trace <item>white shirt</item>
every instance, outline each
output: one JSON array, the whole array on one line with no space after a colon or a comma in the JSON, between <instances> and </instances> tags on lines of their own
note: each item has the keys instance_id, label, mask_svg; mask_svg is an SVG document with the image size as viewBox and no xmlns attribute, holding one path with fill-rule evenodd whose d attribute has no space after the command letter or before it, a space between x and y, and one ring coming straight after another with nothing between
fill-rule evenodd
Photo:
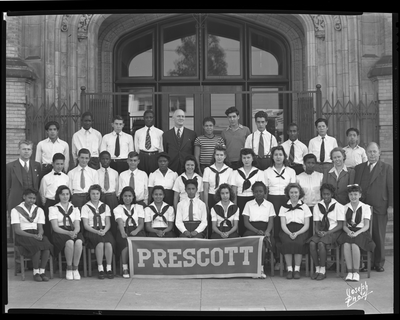
<instances>
[{"instance_id":1,"label":"white shirt","mask_svg":"<svg viewBox=\"0 0 400 320\"><path fill-rule=\"evenodd\" d=\"M72 156L75 164L78 157L78 153L80 149L85 148L89 150L92 157L99 157L100 149L102 140L102 136L100 132L94 128L90 128L86 130L82 127L81 129L73 134L72 141Z\"/></svg>"},{"instance_id":2,"label":"white shirt","mask_svg":"<svg viewBox=\"0 0 400 320\"><path fill-rule=\"evenodd\" d=\"M245 148L252 148L256 155L258 155L259 143L261 134L262 133L258 130L248 136L247 137L245 143ZM277 140L276 140L275 136L271 135L266 129L262 132L264 143L264 155L266 155L270 154L270 149L273 147L278 146Z\"/></svg>"},{"instance_id":3,"label":"white shirt","mask_svg":"<svg viewBox=\"0 0 400 320\"><path fill-rule=\"evenodd\" d=\"M105 168L101 167L101 168L97 170L98 174L99 184L102 188L102 192L106 193L110 193L114 192L118 193L119 176L118 172L110 167L107 168L108 173L109 177L109 188L108 190L104 190Z\"/></svg>"},{"instance_id":4,"label":"white shirt","mask_svg":"<svg viewBox=\"0 0 400 320\"><path fill-rule=\"evenodd\" d=\"M317 162L321 162L320 159L320 152L322 140L321 136L318 135L310 140L309 142L308 151L316 156L317 160ZM333 162L330 158L330 153L333 148L338 147L337 143L336 138L326 135L325 136L325 141L324 145L325 153L325 157L324 162Z\"/></svg>"},{"instance_id":5,"label":"white shirt","mask_svg":"<svg viewBox=\"0 0 400 320\"><path fill-rule=\"evenodd\" d=\"M215 181L216 173L215 173L208 167L206 167L204 171L203 178L203 183L208 183L209 185L209 189L208 193L211 194L215 194L216 190L215 185ZM223 170L227 169L226 171L219 175L220 176L219 185L219 186L224 183L228 183L230 175L232 174L233 170L233 169L224 164L220 171L219 172L223 171ZM215 165L216 164L214 164L210 166L210 167L218 171Z\"/></svg>"},{"instance_id":6,"label":"white shirt","mask_svg":"<svg viewBox=\"0 0 400 320\"><path fill-rule=\"evenodd\" d=\"M220 215L218 215L213 207L210 212L211 216L211 221L216 221L217 223L217 227L219 227L224 220ZM229 216L228 220L231 221L233 227L233 221L238 221L239 219L239 213L240 209L238 207L236 211L230 218ZM234 203L230 201L228 205L227 210L224 210L224 217L226 218L229 207L230 207L235 204ZM215 204L215 206L219 206L223 208L224 209L223 205L222 204L220 200L219 202ZM225 221L223 226L226 226L226 222Z\"/></svg>"},{"instance_id":7,"label":"white shirt","mask_svg":"<svg viewBox=\"0 0 400 320\"><path fill-rule=\"evenodd\" d=\"M185 185L182 179L182 177L188 179L188 178L185 172L184 172L176 179L173 187L173 191L179 193L179 201L183 200L188 198L187 194L185 190ZM194 173L192 178L193 180L196 176L197 178L198 186L196 194L196 198L200 198L200 193L203 192L203 180L201 176L200 176L196 173Z\"/></svg>"},{"instance_id":8,"label":"white shirt","mask_svg":"<svg viewBox=\"0 0 400 320\"><path fill-rule=\"evenodd\" d=\"M88 219L88 223L90 227L94 227L93 220L94 215L93 213L89 207L89 206L94 208L94 206L90 201L81 207L81 218L85 218ZM106 217L111 217L111 214L110 209L108 205L105 205L105 212L100 215L100 217L102 222L102 226L105 227L106 225ZM99 201L97 208L94 212L99 213L99 208L103 203L104 202Z\"/></svg>"},{"instance_id":9,"label":"white shirt","mask_svg":"<svg viewBox=\"0 0 400 320\"><path fill-rule=\"evenodd\" d=\"M122 219L124 226L128 216L125 214L124 209L128 211L130 213L128 209L126 208L124 204L119 204L113 211L115 219L115 220L120 219ZM144 210L142 205L138 204L134 204L130 206L132 211L132 206L134 211L133 216L133 218L136 224L137 227L139 223L139 218L143 218L144 220ZM133 225L132 221L129 221L128 224L129 226L133 226Z\"/></svg>"},{"instance_id":10,"label":"white shirt","mask_svg":"<svg viewBox=\"0 0 400 320\"><path fill-rule=\"evenodd\" d=\"M305 194L302 200L309 206L313 206L317 204L321 199L321 195L320 188L322 184L323 178L323 173L318 172L314 171L311 175L304 172L296 176L296 181L302 188Z\"/></svg>"},{"instance_id":11,"label":"white shirt","mask_svg":"<svg viewBox=\"0 0 400 320\"><path fill-rule=\"evenodd\" d=\"M243 167L236 170L234 170L231 175L229 180L229 184L232 186L237 187L237 196L245 197L249 197L254 195L251 189L251 186L247 189L243 191L243 184L244 180L238 172L239 170L243 172L244 173L246 178L248 178L251 173L256 170L258 170L258 172L252 177L249 180L252 186L252 184L257 181L261 181L265 183L264 172L254 167L252 167L252 168L248 175L245 174Z\"/></svg>"},{"instance_id":12,"label":"white shirt","mask_svg":"<svg viewBox=\"0 0 400 320\"><path fill-rule=\"evenodd\" d=\"M49 199L54 200L56 191L59 186L64 185L69 186L69 176L62 172L60 172L60 175L55 175L55 173L54 168L52 171L44 176L43 177L41 181L39 191L42 201L43 205L45 202L46 198Z\"/></svg>"},{"instance_id":13,"label":"white shirt","mask_svg":"<svg viewBox=\"0 0 400 320\"><path fill-rule=\"evenodd\" d=\"M136 168L134 171L132 171L129 169L120 173L119 178L119 182L117 196L119 197L124 187L129 186L131 174L133 172L135 185L134 189L136 197L136 201L140 201L144 200L147 204L148 196L148 178L147 173L143 171Z\"/></svg>"},{"instance_id":14,"label":"white shirt","mask_svg":"<svg viewBox=\"0 0 400 320\"><path fill-rule=\"evenodd\" d=\"M361 147L358 145L353 148L352 149L349 145L345 147L344 148L346 156L345 162L345 166L354 168L355 166L368 160L365 149Z\"/></svg>"},{"instance_id":15,"label":"white shirt","mask_svg":"<svg viewBox=\"0 0 400 320\"><path fill-rule=\"evenodd\" d=\"M308 155L308 149L306 145L297 139L295 141L291 141L290 139L282 143L281 146L283 147L288 159L289 159L290 150L293 142L294 146L294 160L293 162L297 164L303 164L303 158L307 153Z\"/></svg>"},{"instance_id":16,"label":"white shirt","mask_svg":"<svg viewBox=\"0 0 400 320\"><path fill-rule=\"evenodd\" d=\"M334 199L332 198L330 203L329 204L329 208L331 208L335 203L335 207L333 211L329 212L327 216L329 221L329 230L333 229L337 226L337 222L340 221L345 221L344 207L338 202ZM322 221L323 217L323 215L319 209L319 205L318 204L314 206L313 211L313 220L314 222L318 221ZM323 199L318 203L320 204L327 210Z\"/></svg>"},{"instance_id":17,"label":"white shirt","mask_svg":"<svg viewBox=\"0 0 400 320\"><path fill-rule=\"evenodd\" d=\"M149 206L144 209L145 218L144 222L151 222L152 229L153 228L164 228L168 227L168 224L165 224L164 219L163 221L162 217L158 216L153 220L154 212L150 207L154 207L157 210L156 206L152 202ZM169 206L169 207L163 216L166 218L167 222L173 222L175 221L175 217L174 210L173 206ZM162 211L164 207L168 205L167 203L163 202L160 212Z\"/></svg>"},{"instance_id":18,"label":"white shirt","mask_svg":"<svg viewBox=\"0 0 400 320\"><path fill-rule=\"evenodd\" d=\"M149 180L148 187L153 187L156 185L160 185L164 187L166 189L170 189L171 191L173 187L176 179L178 178L178 174L170 169L168 169L167 174L166 172L165 177L158 168L157 170L156 170L149 175Z\"/></svg>"},{"instance_id":19,"label":"white shirt","mask_svg":"<svg viewBox=\"0 0 400 320\"><path fill-rule=\"evenodd\" d=\"M25 162L29 171L30 165L30 160L26 161L26 162L21 159L20 157L19 159L18 159L22 167L24 168L25 164Z\"/></svg>"},{"instance_id":20,"label":"white shirt","mask_svg":"<svg viewBox=\"0 0 400 320\"><path fill-rule=\"evenodd\" d=\"M207 209L205 203L197 198L193 198L193 221L201 221L199 225L195 230L199 233L205 230L207 226ZM190 199L188 198L183 200L178 203L177 208L175 224L176 226L182 233L188 229L184 226L184 222L189 221L189 211Z\"/></svg>"},{"instance_id":21,"label":"white shirt","mask_svg":"<svg viewBox=\"0 0 400 320\"><path fill-rule=\"evenodd\" d=\"M370 220L371 214L371 210L370 206L360 201L355 211L353 211L351 203L346 204L344 207L344 215L345 219L344 219L346 222L346 214L349 208L352 212L352 220L351 218L352 223L355 223L356 213L357 211L361 206L362 210L362 215L360 223L355 227L360 228L364 227L364 219L366 219Z\"/></svg>"},{"instance_id":22,"label":"white shirt","mask_svg":"<svg viewBox=\"0 0 400 320\"><path fill-rule=\"evenodd\" d=\"M14 208L11 211L11 224L20 224L21 231L22 230L28 230L33 229L37 230L37 224L45 224L45 217L43 209L39 207L37 211L37 213L36 217L32 223L30 222ZM21 207L31 218L33 212L37 206L34 204L32 205L30 210L29 210L25 207L24 202L20 202L22 203L17 206Z\"/></svg>"},{"instance_id":23,"label":"white shirt","mask_svg":"<svg viewBox=\"0 0 400 320\"><path fill-rule=\"evenodd\" d=\"M140 153L140 149L141 150L149 152L155 152L157 151L162 152L163 150L163 141L162 137L163 135L163 131L159 129L154 126L151 126L149 132L151 141L151 145L150 149L147 150L145 146L146 140L147 130L150 128L146 126L144 127L139 129L135 132L134 137L134 147L137 152Z\"/></svg>"},{"instance_id":24,"label":"white shirt","mask_svg":"<svg viewBox=\"0 0 400 320\"><path fill-rule=\"evenodd\" d=\"M115 131L110 133L103 136L100 149L101 152L105 150L111 154L111 159L127 159L129 152L134 151L134 144L132 135L126 133L122 131L119 134L120 154L117 158L115 155L115 146L117 135Z\"/></svg>"},{"instance_id":25,"label":"white shirt","mask_svg":"<svg viewBox=\"0 0 400 320\"><path fill-rule=\"evenodd\" d=\"M41 141L37 144L35 160L42 164L52 164L54 153L61 153L65 156L64 169L66 173L68 171L69 159L69 147L68 143L58 138L56 139L54 143L48 138Z\"/></svg>"},{"instance_id":26,"label":"white shirt","mask_svg":"<svg viewBox=\"0 0 400 320\"><path fill-rule=\"evenodd\" d=\"M249 217L249 221L258 221L269 222L269 218L271 217L275 217L276 216L273 204L270 202L264 199L260 206L257 202L254 198L254 200L248 201L245 206L242 214L247 216Z\"/></svg>"},{"instance_id":27,"label":"white shirt","mask_svg":"<svg viewBox=\"0 0 400 320\"><path fill-rule=\"evenodd\" d=\"M49 207L49 221L53 220L57 220L58 224L58 226L62 226L64 225L63 221L64 217L57 207L61 207L64 211L64 209L60 203L58 203L53 206ZM81 215L78 207L74 207L70 217L73 224L76 221L81 221ZM66 211L66 214L72 205L73 206L70 202ZM69 221L70 220L66 219L66 226L69 226Z\"/></svg>"},{"instance_id":28,"label":"white shirt","mask_svg":"<svg viewBox=\"0 0 400 320\"><path fill-rule=\"evenodd\" d=\"M305 219L312 216L312 214L308 206L305 204L300 200L297 204L301 204L302 211L301 209L290 210L289 212L289 209L282 206L280 209L279 213L279 217L285 217L286 219L286 224L293 222L301 224L305 224ZM287 204L291 204L291 200L288 200Z\"/></svg>"},{"instance_id":29,"label":"white shirt","mask_svg":"<svg viewBox=\"0 0 400 320\"><path fill-rule=\"evenodd\" d=\"M99 184L98 174L97 170L91 168L87 166L83 168L79 165L76 167L68 172L69 182L69 187L71 190L72 194L77 193L87 193L91 185L95 184ZM83 190L80 185L81 175L81 169L84 169L85 187Z\"/></svg>"},{"instance_id":30,"label":"white shirt","mask_svg":"<svg viewBox=\"0 0 400 320\"><path fill-rule=\"evenodd\" d=\"M280 172L274 167L268 167L264 172L265 179L266 185L269 189L269 194L274 195L285 195L284 190L286 186L290 183L296 183L296 174L295 170L289 167L283 166ZM277 175L282 173L283 179Z\"/></svg>"}]
</instances>

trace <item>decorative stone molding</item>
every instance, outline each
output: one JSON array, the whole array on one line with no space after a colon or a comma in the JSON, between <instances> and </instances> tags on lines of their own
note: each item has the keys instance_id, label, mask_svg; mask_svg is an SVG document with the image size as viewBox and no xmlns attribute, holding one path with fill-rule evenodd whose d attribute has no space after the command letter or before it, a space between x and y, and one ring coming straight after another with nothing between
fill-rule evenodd
<instances>
[{"instance_id":1,"label":"decorative stone molding","mask_svg":"<svg viewBox=\"0 0 400 320\"><path fill-rule=\"evenodd\" d=\"M81 16L78 25L78 40L80 41L87 38L88 26L93 16L92 14L84 14L82 15Z\"/></svg>"},{"instance_id":2,"label":"decorative stone molding","mask_svg":"<svg viewBox=\"0 0 400 320\"><path fill-rule=\"evenodd\" d=\"M312 20L314 25L315 35L318 38L325 39L325 21L322 15L311 15Z\"/></svg>"},{"instance_id":3,"label":"decorative stone molding","mask_svg":"<svg viewBox=\"0 0 400 320\"><path fill-rule=\"evenodd\" d=\"M65 15L62 17L61 30L63 32L69 31L68 30L68 22L71 15Z\"/></svg>"},{"instance_id":4,"label":"decorative stone molding","mask_svg":"<svg viewBox=\"0 0 400 320\"><path fill-rule=\"evenodd\" d=\"M334 15L333 17L334 27L336 31L340 31L342 30L342 26L340 16L338 15Z\"/></svg>"}]
</instances>

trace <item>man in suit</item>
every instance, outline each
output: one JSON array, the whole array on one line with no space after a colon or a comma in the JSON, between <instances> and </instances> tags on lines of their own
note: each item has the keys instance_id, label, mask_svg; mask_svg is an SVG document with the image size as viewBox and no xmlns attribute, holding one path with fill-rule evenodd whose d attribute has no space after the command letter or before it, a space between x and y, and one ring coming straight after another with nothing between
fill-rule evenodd
<instances>
[{"instance_id":1,"label":"man in suit","mask_svg":"<svg viewBox=\"0 0 400 320\"><path fill-rule=\"evenodd\" d=\"M194 131L184 127L185 113L182 109L178 109L173 113L174 127L163 134L163 147L164 151L170 156L169 168L174 171L179 175L184 172L183 164L186 156L194 154L194 142L197 136L197 135Z\"/></svg>"},{"instance_id":2,"label":"man in suit","mask_svg":"<svg viewBox=\"0 0 400 320\"><path fill-rule=\"evenodd\" d=\"M33 149L33 142L26 140L19 141L18 147L20 155L18 159L6 165L6 202L8 214L10 214L11 210L23 201L22 195L24 190L28 188L39 190L39 178L41 175L41 163L31 160L30 161ZM41 198L37 197L36 205L41 206Z\"/></svg>"},{"instance_id":3,"label":"man in suit","mask_svg":"<svg viewBox=\"0 0 400 320\"><path fill-rule=\"evenodd\" d=\"M362 194L361 201L373 207L372 238L376 245L372 258L372 269L382 273L384 270L383 266L385 261L385 240L387 221L393 219L393 169L390 165L380 161L380 149L378 143L371 142L366 149L368 161L357 165L355 168L355 183L360 185L362 189ZM363 267L361 271L366 270Z\"/></svg>"}]
</instances>

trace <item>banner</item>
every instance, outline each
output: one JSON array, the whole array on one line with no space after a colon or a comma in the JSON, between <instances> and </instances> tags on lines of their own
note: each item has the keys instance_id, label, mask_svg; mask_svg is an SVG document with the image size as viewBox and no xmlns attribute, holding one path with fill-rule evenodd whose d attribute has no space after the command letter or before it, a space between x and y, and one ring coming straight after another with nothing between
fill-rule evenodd
<instances>
[{"instance_id":1,"label":"banner","mask_svg":"<svg viewBox=\"0 0 400 320\"><path fill-rule=\"evenodd\" d=\"M136 278L220 278L243 277L258 277L261 273L261 267L262 245L263 237L255 236L247 237L222 239L170 238L162 238L128 237L129 261L130 276Z\"/></svg>"}]
</instances>

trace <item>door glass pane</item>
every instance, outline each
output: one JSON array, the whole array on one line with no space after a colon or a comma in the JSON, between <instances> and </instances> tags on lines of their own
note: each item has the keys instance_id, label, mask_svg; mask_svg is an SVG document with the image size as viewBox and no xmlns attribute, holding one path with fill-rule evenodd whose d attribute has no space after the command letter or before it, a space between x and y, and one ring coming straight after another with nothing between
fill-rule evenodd
<instances>
[{"instance_id":1,"label":"door glass pane","mask_svg":"<svg viewBox=\"0 0 400 320\"><path fill-rule=\"evenodd\" d=\"M177 109L182 109L185 113L185 118L184 127L194 130L194 99L193 95L169 95L169 127L170 129L174 127L174 121L172 117L174 113Z\"/></svg>"},{"instance_id":2,"label":"door glass pane","mask_svg":"<svg viewBox=\"0 0 400 320\"><path fill-rule=\"evenodd\" d=\"M255 113L261 110L267 112L268 116L267 130L276 137L278 143L284 142L284 130L283 126L284 120L283 115L284 117L282 94L274 93L268 93L267 92L263 93L251 94L252 120L252 126L251 130L253 131L257 130L254 118ZM280 89L276 87L260 87L256 88L252 88L251 91L257 92L258 91L277 91Z\"/></svg>"},{"instance_id":3,"label":"door glass pane","mask_svg":"<svg viewBox=\"0 0 400 320\"><path fill-rule=\"evenodd\" d=\"M232 106L235 106L235 94L227 93L221 94L211 94L211 107L210 105L211 112L211 116L215 119L216 123L214 127L214 132L216 135L220 135L222 131L226 129L229 125L227 117L225 114L226 109Z\"/></svg>"},{"instance_id":4,"label":"door glass pane","mask_svg":"<svg viewBox=\"0 0 400 320\"><path fill-rule=\"evenodd\" d=\"M121 55L121 77L136 77L153 76L153 34L148 34L141 37L135 39L124 45Z\"/></svg>"},{"instance_id":5,"label":"door glass pane","mask_svg":"<svg viewBox=\"0 0 400 320\"><path fill-rule=\"evenodd\" d=\"M279 45L274 40L258 34L253 32L251 35L251 75L282 75L282 70L281 63L284 53Z\"/></svg>"},{"instance_id":6,"label":"door glass pane","mask_svg":"<svg viewBox=\"0 0 400 320\"><path fill-rule=\"evenodd\" d=\"M240 43L240 29L229 25L223 24L213 21L209 21L207 30L208 32L207 38L208 42L207 53L207 76L237 76L241 74Z\"/></svg>"},{"instance_id":7,"label":"door glass pane","mask_svg":"<svg viewBox=\"0 0 400 320\"><path fill-rule=\"evenodd\" d=\"M197 75L197 40L195 24L193 23L186 23L164 29L163 36L163 62L164 70L163 75L169 77L192 77Z\"/></svg>"}]
</instances>

